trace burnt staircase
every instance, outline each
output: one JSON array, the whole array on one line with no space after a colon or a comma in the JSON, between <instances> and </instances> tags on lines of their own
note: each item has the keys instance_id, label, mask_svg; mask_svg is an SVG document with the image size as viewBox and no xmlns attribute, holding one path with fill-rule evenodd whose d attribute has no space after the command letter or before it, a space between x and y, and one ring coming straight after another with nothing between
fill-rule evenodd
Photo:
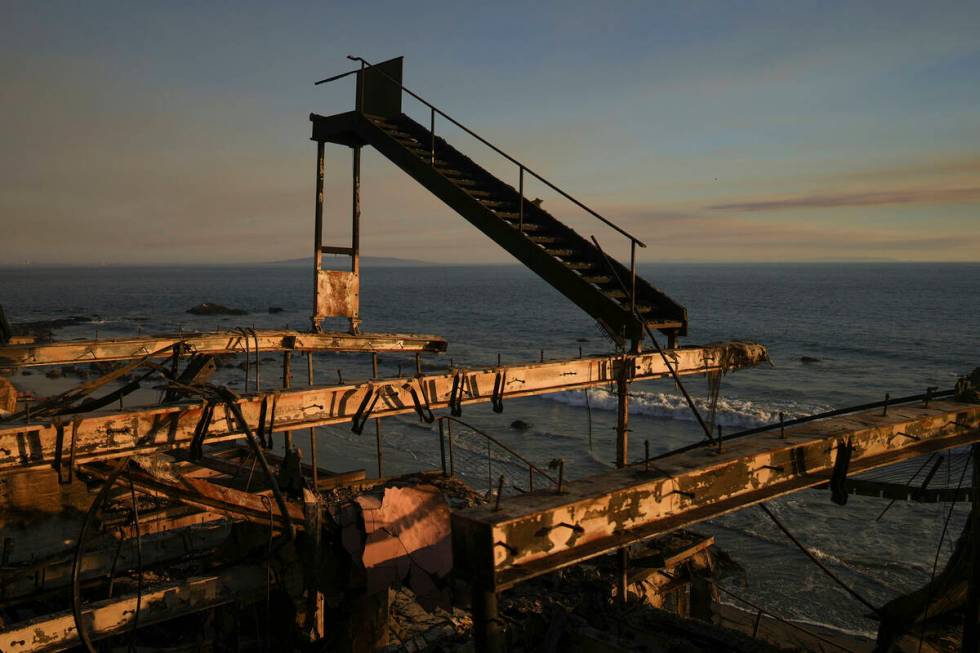
<instances>
[{"instance_id":1,"label":"burnt staircase","mask_svg":"<svg viewBox=\"0 0 980 653\"><path fill-rule=\"evenodd\" d=\"M399 111L384 111L384 116L357 110L331 116L311 115L313 141L337 143L353 147L370 145L599 322L613 337L622 342L642 339L644 325L664 333L673 341L678 335L686 335L687 323L686 309L619 262L607 256L598 248L538 205L524 197L523 192L500 180L426 128ZM599 216L605 222L631 239L634 247L641 243ZM526 169L521 165L522 178Z\"/></svg>"}]
</instances>

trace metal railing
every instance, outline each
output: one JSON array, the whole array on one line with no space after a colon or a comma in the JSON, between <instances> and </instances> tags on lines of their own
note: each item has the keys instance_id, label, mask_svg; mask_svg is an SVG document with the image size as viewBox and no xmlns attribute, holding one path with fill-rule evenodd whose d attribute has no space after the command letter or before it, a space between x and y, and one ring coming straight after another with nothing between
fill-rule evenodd
<instances>
[{"instance_id":1,"label":"metal railing","mask_svg":"<svg viewBox=\"0 0 980 653\"><path fill-rule=\"evenodd\" d=\"M541 475L559 489L561 488L561 481L556 479L523 456L487 433L455 417L442 415L438 417L441 461L443 474L447 476L455 476L455 459L453 445L453 436L452 423L456 423L482 437L487 441L488 449L487 453L488 465L487 471L488 479L488 490L492 492L493 479L492 470L492 458L490 450L491 443L528 467L528 492L534 491L534 479L535 473ZM523 492L520 488L516 488Z\"/></svg>"},{"instance_id":2,"label":"metal railing","mask_svg":"<svg viewBox=\"0 0 980 653\"><path fill-rule=\"evenodd\" d=\"M525 173L533 177L592 216L628 239L630 243L630 263L631 287L636 288L636 246L647 248L645 243L613 222L562 189L552 182L445 112L405 86L398 80L361 57L348 55L347 59L361 63L360 68L317 81L313 85L320 85L344 78L369 68L374 70L399 87L403 91L430 109L430 164L435 166L435 118L437 114L518 167L519 219L519 229L523 234L524 215L525 211L524 182ZM635 291L629 298L631 313L635 307ZM361 83L361 94L366 84Z\"/></svg>"}]
</instances>

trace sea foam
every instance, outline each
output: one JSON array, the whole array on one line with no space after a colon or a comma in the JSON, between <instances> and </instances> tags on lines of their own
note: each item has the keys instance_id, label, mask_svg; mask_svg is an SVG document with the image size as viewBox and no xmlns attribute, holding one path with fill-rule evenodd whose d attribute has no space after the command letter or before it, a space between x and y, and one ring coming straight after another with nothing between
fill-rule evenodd
<instances>
[{"instance_id":1,"label":"sea foam","mask_svg":"<svg viewBox=\"0 0 980 653\"><path fill-rule=\"evenodd\" d=\"M724 427L749 428L778 422L780 411L786 420L828 410L828 406L804 405L795 402L775 400L760 402L732 398L718 397L716 423ZM694 417L683 396L665 393L634 391L630 393L630 413L674 420L695 421ZM615 411L617 406L617 395L604 388L590 389L588 400L592 409ZM584 389L545 395L541 398L573 406L586 406L586 397ZM694 398L695 404L703 416L707 417L708 401L702 398Z\"/></svg>"}]
</instances>

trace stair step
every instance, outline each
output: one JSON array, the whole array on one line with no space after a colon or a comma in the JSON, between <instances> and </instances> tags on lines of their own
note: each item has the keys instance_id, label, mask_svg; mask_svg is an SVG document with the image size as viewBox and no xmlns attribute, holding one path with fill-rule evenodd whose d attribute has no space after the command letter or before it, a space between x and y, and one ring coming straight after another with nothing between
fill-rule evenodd
<instances>
[{"instance_id":1,"label":"stair step","mask_svg":"<svg viewBox=\"0 0 980 653\"><path fill-rule=\"evenodd\" d=\"M605 275L582 275L582 278L586 281L590 283L598 285L602 285L609 284L615 281L612 277Z\"/></svg>"},{"instance_id":2,"label":"stair step","mask_svg":"<svg viewBox=\"0 0 980 653\"><path fill-rule=\"evenodd\" d=\"M401 130L396 128L385 128L385 131L390 135L394 137L410 138L416 141L417 137L412 134Z\"/></svg>"},{"instance_id":3,"label":"stair step","mask_svg":"<svg viewBox=\"0 0 980 653\"><path fill-rule=\"evenodd\" d=\"M395 136L395 140L402 144L403 146L408 147L417 147L423 144L419 139L408 136L403 137Z\"/></svg>"},{"instance_id":4,"label":"stair step","mask_svg":"<svg viewBox=\"0 0 980 653\"><path fill-rule=\"evenodd\" d=\"M532 223L524 222L523 226L517 221L506 221L509 225L518 230L523 229L522 233L530 234L542 231L547 227Z\"/></svg>"},{"instance_id":5,"label":"stair step","mask_svg":"<svg viewBox=\"0 0 980 653\"><path fill-rule=\"evenodd\" d=\"M466 173L457 169L446 167L446 162L442 162L437 160L435 168L442 175L451 179L455 177L464 178L469 178Z\"/></svg>"},{"instance_id":6,"label":"stair step","mask_svg":"<svg viewBox=\"0 0 980 653\"><path fill-rule=\"evenodd\" d=\"M413 167L430 170L429 174L417 174L424 180L433 170L471 198L469 211L475 209L477 203L510 227L521 232L527 240L536 245L537 257L552 256L566 269L565 276L571 275L587 284L580 289L605 300L595 310L585 309L598 314L635 309L641 320L652 328L668 332L684 328L687 323L674 317L672 302L644 284L637 287L636 304L632 308L627 294L616 275L589 244L582 241L546 210L532 206L527 197L520 198L515 189L468 159L441 138L433 153L433 138L426 127L403 115L385 118L373 116L367 117L389 140L390 145L397 145L403 154L409 153L427 165ZM561 278L561 270L545 275L554 285L561 285L550 276ZM568 296L581 306L588 305L569 292ZM616 269L623 276L624 270L617 265ZM509 239L516 244L512 234Z\"/></svg>"},{"instance_id":7,"label":"stair step","mask_svg":"<svg viewBox=\"0 0 980 653\"><path fill-rule=\"evenodd\" d=\"M409 151L417 157L427 162L431 162L432 158L430 150L422 148L418 148L408 147ZM441 158L440 159L437 153L434 163L436 167L449 165L451 163Z\"/></svg>"},{"instance_id":8,"label":"stair step","mask_svg":"<svg viewBox=\"0 0 980 653\"><path fill-rule=\"evenodd\" d=\"M494 199L478 198L478 201L486 207L490 208L495 207L508 206L512 206L512 202L508 201L503 201L498 199Z\"/></svg>"}]
</instances>

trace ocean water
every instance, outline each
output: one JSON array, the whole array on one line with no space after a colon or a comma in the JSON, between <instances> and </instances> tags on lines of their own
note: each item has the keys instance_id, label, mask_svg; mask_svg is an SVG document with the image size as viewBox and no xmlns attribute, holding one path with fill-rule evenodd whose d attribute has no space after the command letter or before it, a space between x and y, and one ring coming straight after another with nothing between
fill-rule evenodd
<instances>
[{"instance_id":1,"label":"ocean water","mask_svg":"<svg viewBox=\"0 0 980 653\"><path fill-rule=\"evenodd\" d=\"M691 345L729 339L754 340L768 345L775 365L728 374L722 382L717 421L727 432L774 421L781 410L788 417L884 398L923 392L928 385L946 389L980 362L980 264L677 264L641 266L640 273L689 308ZM313 274L304 267L0 268L0 302L13 322L79 315L91 316L92 322L59 330L58 338L113 337L134 333L202 330L239 326L308 328ZM363 327L367 331L438 334L450 342L447 354L425 356L425 369L510 362L606 353L613 349L593 321L534 275L517 266L363 268L361 288ZM876 523L883 501L853 496L844 508L830 503L828 492L813 490L772 502L773 511L838 575L877 605L928 580L948 504L897 504ZM746 569L745 582L728 580L733 590L779 615L867 633L875 629L864 608L824 576L756 509L748 509L695 527L716 536L719 545ZM615 395L599 387L588 394L573 392L506 402L501 416L484 407L464 407L464 419L496 436L539 465L561 456L567 477L581 477L611 467L614 454ZM640 457L646 440L655 454L699 440L699 429L671 381L634 383L631 420L632 458ZM410 415L384 421L385 474L439 466L437 432ZM373 426L358 437L344 425L317 430L319 464L337 471L360 468L376 472ZM508 484L525 484L526 472L500 451L492 451L489 471L484 440L458 432L456 470L478 489L504 473ZM321 382L364 380L370 373L370 355L337 354L317 356L316 375ZM245 317L194 317L184 311L203 301L248 309ZM413 356L382 355L382 375L414 372ZM948 556L966 518L968 506L956 506L939 564ZM269 355L262 368L264 388L279 384L281 357ZM217 380L242 388L242 370L224 368ZM700 400L706 398L706 380L692 377L685 384ZM24 387L40 384L42 376L16 378ZM517 418L531 424L524 432L509 428ZM933 485L956 485L958 479L937 478ZM817 358L818 363L802 364L801 356ZM284 308L283 313L268 314L270 305Z\"/></svg>"}]
</instances>

